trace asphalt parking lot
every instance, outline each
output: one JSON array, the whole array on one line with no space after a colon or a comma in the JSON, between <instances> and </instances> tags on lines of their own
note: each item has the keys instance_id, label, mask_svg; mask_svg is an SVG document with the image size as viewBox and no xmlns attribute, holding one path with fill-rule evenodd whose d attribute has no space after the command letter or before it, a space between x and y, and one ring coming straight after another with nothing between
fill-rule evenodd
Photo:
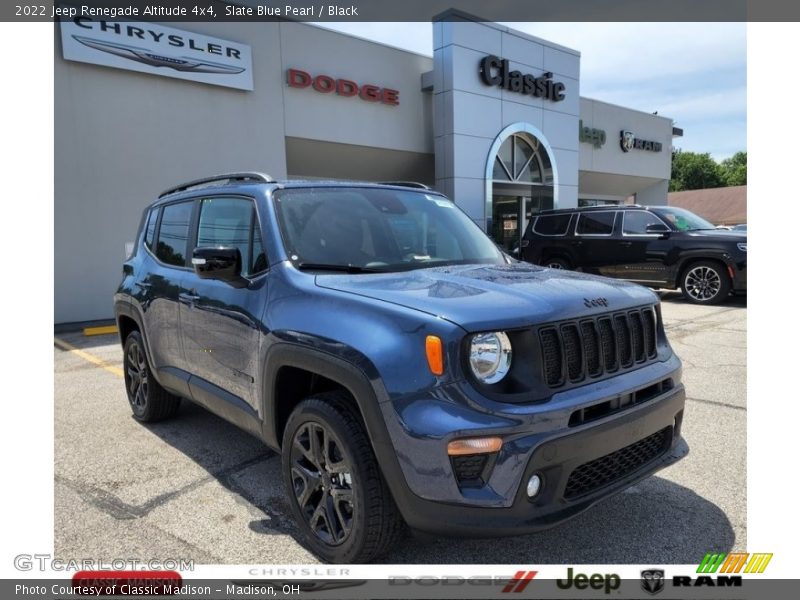
<instances>
[{"instance_id":1,"label":"asphalt parking lot","mask_svg":"<svg viewBox=\"0 0 800 600\"><path fill-rule=\"evenodd\" d=\"M282 564L319 562L298 543L279 472L279 458L256 439L186 401L173 421L144 426L131 417L122 380L122 353L115 335L84 337L80 332L56 335L55 358L55 551L57 558L192 559L198 564ZM388 563L634 563L696 564L708 550L746 550L746 298L737 298L717 307L699 307L685 303L677 292L664 292L662 309L672 345L684 363L684 381L688 394L683 432L692 451L687 458L563 525L543 533L495 540L423 539L409 535L382 561Z\"/></svg>"}]
</instances>

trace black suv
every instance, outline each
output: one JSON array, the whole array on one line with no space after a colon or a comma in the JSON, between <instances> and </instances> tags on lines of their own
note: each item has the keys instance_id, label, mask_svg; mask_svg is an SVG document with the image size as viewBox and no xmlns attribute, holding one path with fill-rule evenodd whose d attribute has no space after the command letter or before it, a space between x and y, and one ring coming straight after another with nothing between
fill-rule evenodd
<instances>
[{"instance_id":1,"label":"black suv","mask_svg":"<svg viewBox=\"0 0 800 600\"><path fill-rule=\"evenodd\" d=\"M322 182L278 182L258 173L239 173L190 182L164 192L144 213L133 255L124 263L122 281L115 298L115 312L124 352L124 379L134 418L147 423L175 415L181 397L198 403L257 437L282 456L282 474L288 500L306 546L327 561L364 562L389 548L403 524L437 534L512 535L551 527L679 459L688 450L680 435L685 396L679 361L666 340L657 296L644 287L521 263L504 255L473 221L443 195L420 186Z\"/></svg>"},{"instance_id":2,"label":"black suv","mask_svg":"<svg viewBox=\"0 0 800 600\"><path fill-rule=\"evenodd\" d=\"M720 230L694 213L681 208L665 206L644 207L634 206L609 206L543 211L530 221L521 243L523 259L532 263L560 269L579 269L585 272L623 279L656 288L681 289L684 296L690 303L713 304L724 301L731 292L746 293L746 269L747 247L746 232Z\"/></svg>"}]
</instances>

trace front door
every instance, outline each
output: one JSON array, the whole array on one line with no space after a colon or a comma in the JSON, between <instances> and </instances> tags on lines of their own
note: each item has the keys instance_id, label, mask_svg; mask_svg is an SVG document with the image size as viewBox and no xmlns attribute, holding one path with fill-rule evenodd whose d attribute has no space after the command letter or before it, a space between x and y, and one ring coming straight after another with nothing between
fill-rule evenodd
<instances>
[{"instance_id":1,"label":"front door","mask_svg":"<svg viewBox=\"0 0 800 600\"><path fill-rule=\"evenodd\" d=\"M201 279L195 272L187 274L183 284L187 292L181 296L181 319L184 349L193 377L190 383L193 395L199 401L204 401L203 395L210 394L252 414L260 414L255 386L258 380L260 324L268 299L268 278L260 228L254 202L251 198L233 197L204 198L200 201L196 247L237 247L242 257L242 274L246 279L240 287L218 280Z\"/></svg>"},{"instance_id":2,"label":"front door","mask_svg":"<svg viewBox=\"0 0 800 600\"><path fill-rule=\"evenodd\" d=\"M672 260L668 254L674 244L662 238L661 234L648 234L646 230L647 226L653 224L667 225L657 215L645 210L625 210L622 215L622 236L620 242L621 249L618 270L618 277L650 286L664 285L669 281L672 275L667 265Z\"/></svg>"},{"instance_id":3,"label":"front door","mask_svg":"<svg viewBox=\"0 0 800 600\"><path fill-rule=\"evenodd\" d=\"M588 210L584 209L578 215L574 238L571 243L575 249L579 264L585 272L613 277L616 273L619 254L619 225L616 221L617 211L611 210Z\"/></svg>"}]
</instances>

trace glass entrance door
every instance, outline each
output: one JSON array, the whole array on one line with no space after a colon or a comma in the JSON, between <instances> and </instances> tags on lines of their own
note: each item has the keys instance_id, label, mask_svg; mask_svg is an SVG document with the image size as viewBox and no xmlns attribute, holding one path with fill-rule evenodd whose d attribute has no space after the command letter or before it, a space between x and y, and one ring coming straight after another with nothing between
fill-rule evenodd
<instances>
[{"instance_id":1,"label":"glass entrance door","mask_svg":"<svg viewBox=\"0 0 800 600\"><path fill-rule=\"evenodd\" d=\"M492 207L492 229L491 236L497 244L503 248L507 253L512 254L518 247L524 226L525 216L521 206L525 198L517 196L494 195Z\"/></svg>"},{"instance_id":2,"label":"glass entrance door","mask_svg":"<svg viewBox=\"0 0 800 600\"><path fill-rule=\"evenodd\" d=\"M518 253L522 239L532 216L541 211L553 208L553 197L552 188L540 186L516 186L521 189L509 189L501 184L495 184L495 193L492 197L492 224L490 234L494 241L508 253L516 257Z\"/></svg>"}]
</instances>

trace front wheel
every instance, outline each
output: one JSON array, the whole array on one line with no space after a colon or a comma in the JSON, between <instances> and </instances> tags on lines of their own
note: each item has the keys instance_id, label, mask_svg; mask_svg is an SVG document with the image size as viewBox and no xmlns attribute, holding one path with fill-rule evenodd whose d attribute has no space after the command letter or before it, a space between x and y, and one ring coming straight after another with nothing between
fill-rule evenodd
<instances>
[{"instance_id":1,"label":"front wheel","mask_svg":"<svg viewBox=\"0 0 800 600\"><path fill-rule=\"evenodd\" d=\"M688 301L697 304L718 304L726 299L731 289L731 281L723 266L719 263L708 261L701 261L690 264L683 273L681 284L682 293Z\"/></svg>"},{"instance_id":2,"label":"front wheel","mask_svg":"<svg viewBox=\"0 0 800 600\"><path fill-rule=\"evenodd\" d=\"M336 563L368 562L388 549L402 530L402 520L380 471L369 441L360 420L346 394L337 391L308 398L297 406L289 418L283 435L282 452L283 477L293 514L309 549L324 560Z\"/></svg>"}]
</instances>

